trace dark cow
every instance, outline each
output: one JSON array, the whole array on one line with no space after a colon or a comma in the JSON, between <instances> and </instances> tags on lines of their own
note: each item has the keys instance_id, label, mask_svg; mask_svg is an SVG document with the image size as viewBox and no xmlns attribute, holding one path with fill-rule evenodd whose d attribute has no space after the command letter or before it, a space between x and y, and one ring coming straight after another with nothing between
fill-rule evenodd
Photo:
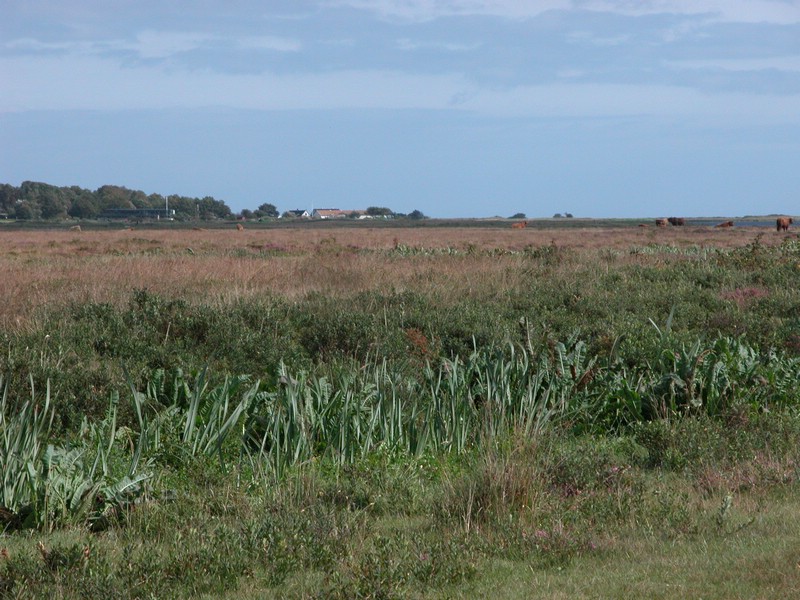
<instances>
[{"instance_id":1,"label":"dark cow","mask_svg":"<svg viewBox=\"0 0 800 600\"><path fill-rule=\"evenodd\" d=\"M776 224L777 231L788 231L789 227L793 222L792 218L785 217L781 217L777 219Z\"/></svg>"},{"instance_id":2,"label":"dark cow","mask_svg":"<svg viewBox=\"0 0 800 600\"><path fill-rule=\"evenodd\" d=\"M666 227L668 223L668 219L656 219L655 223L657 227Z\"/></svg>"},{"instance_id":3,"label":"dark cow","mask_svg":"<svg viewBox=\"0 0 800 600\"><path fill-rule=\"evenodd\" d=\"M685 224L685 219L683 218L671 217L667 219L669 223L673 226L684 226Z\"/></svg>"},{"instance_id":4,"label":"dark cow","mask_svg":"<svg viewBox=\"0 0 800 600\"><path fill-rule=\"evenodd\" d=\"M734 226L734 225L733 221L725 221L727 222L720 223L715 226L715 227L720 228L729 228Z\"/></svg>"}]
</instances>

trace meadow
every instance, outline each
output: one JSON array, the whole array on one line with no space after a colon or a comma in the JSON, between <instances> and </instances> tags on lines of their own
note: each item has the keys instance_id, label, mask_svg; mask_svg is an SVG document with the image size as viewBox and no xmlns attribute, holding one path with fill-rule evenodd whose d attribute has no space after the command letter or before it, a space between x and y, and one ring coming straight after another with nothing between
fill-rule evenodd
<instances>
[{"instance_id":1,"label":"meadow","mask_svg":"<svg viewBox=\"0 0 800 600\"><path fill-rule=\"evenodd\" d=\"M796 498L800 445L800 238L760 227L644 227L582 223L514 229L500 220L472 228L455 223L412 227L345 225L195 229L150 228L0 229L0 378L0 527L0 597L456 598L661 597L791 597L800 585Z\"/></svg>"}]
</instances>

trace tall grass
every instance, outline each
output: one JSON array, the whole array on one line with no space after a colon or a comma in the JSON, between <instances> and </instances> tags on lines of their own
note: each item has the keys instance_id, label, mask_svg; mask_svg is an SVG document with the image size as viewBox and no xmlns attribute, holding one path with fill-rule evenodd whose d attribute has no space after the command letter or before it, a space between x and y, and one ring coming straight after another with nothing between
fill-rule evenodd
<instances>
[{"instance_id":1,"label":"tall grass","mask_svg":"<svg viewBox=\"0 0 800 600\"><path fill-rule=\"evenodd\" d=\"M514 346L477 348L466 358L443 359L437 364L428 361L418 373L410 373L404 365L382 360L354 368L350 363L327 367L325 373L293 372L283 365L275 385L227 380L215 389L207 389L200 374L192 392L181 379L171 387L182 391L176 401L151 420L164 422L164 415L184 425L180 441L191 455L215 452L223 460L235 460L235 456L222 457L222 443L235 429L241 431L239 459L252 466L261 465L277 476L293 465L321 459L340 466L358 461L379 449L411 456L463 452L482 444L492 445L515 431L529 438L546 427L558 426L608 435L622 432L631 425L659 419L668 420L696 413L718 418L741 406L754 411L797 405L800 360L773 353L763 355L740 340L726 338L680 346L667 338L651 363L630 367L622 357L604 360L588 354L586 343L575 337L542 349ZM151 385L145 402L156 406L158 398Z\"/></svg>"}]
</instances>

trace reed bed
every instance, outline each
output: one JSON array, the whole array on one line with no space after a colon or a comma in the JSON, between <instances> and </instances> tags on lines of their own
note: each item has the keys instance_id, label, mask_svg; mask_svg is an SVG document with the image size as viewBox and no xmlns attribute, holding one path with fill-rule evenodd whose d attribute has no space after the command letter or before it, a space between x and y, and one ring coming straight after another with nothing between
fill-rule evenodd
<instances>
[{"instance_id":1,"label":"reed bed","mask_svg":"<svg viewBox=\"0 0 800 600\"><path fill-rule=\"evenodd\" d=\"M268 294L297 299L313 292L342 296L368 290L399 290L424 288L450 291L455 298L482 285L496 290L513 289L528 275L525 256L538 249L561 252L558 272L579 275L591 266L612 262L662 265L677 258L741 247L758 239L766 248L780 244L787 235L764 235L764 231L753 227L722 231L712 228L634 229L546 229L511 230L506 228L358 228L327 230L304 229L220 230L177 230L1 231L0 278L4 283L4 303L0 311L0 324L20 327L38 310L51 310L75 302L108 302L119 306L135 288L195 301L226 303Z\"/></svg>"}]
</instances>

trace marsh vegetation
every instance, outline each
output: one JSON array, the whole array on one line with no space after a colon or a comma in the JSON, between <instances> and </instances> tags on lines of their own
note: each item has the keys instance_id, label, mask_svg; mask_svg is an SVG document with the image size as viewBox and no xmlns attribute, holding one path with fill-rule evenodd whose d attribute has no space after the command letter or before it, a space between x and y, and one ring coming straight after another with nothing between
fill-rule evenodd
<instances>
[{"instance_id":1,"label":"marsh vegetation","mask_svg":"<svg viewBox=\"0 0 800 600\"><path fill-rule=\"evenodd\" d=\"M0 278L3 282L0 429L0 524L0 595L12 597L471 597L493 593L505 597L730 597L732 580L749 596L784 597L800 584L793 547L800 436L800 239L754 228L512 228L495 227L85 231L1 231Z\"/></svg>"}]
</instances>

